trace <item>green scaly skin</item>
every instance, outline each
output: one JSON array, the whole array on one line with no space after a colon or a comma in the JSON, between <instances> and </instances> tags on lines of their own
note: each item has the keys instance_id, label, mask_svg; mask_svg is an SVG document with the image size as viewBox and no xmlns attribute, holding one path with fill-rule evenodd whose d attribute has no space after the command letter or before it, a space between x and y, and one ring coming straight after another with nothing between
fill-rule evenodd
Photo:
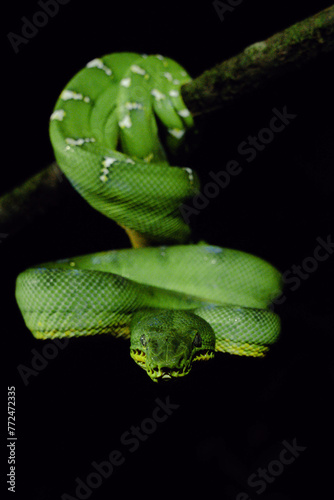
<instances>
[{"instance_id":1,"label":"green scaly skin","mask_svg":"<svg viewBox=\"0 0 334 500\"><path fill-rule=\"evenodd\" d=\"M99 334L105 333L130 339L130 354L155 382L188 374L194 362L212 358L215 351L248 356L264 356L279 335L280 323L278 316L269 310L272 299L281 293L281 274L265 261L246 253L203 244L182 244L188 241L190 231L180 215L179 206L199 191L199 180L191 169L170 166L158 134L157 118L162 126L168 151L176 152L188 128L194 123L181 98L179 87L191 79L184 69L172 60L161 56L142 56L132 53L116 53L92 61L70 81L60 96L50 120L50 134L57 161L72 184L89 204L121 225L138 232L151 240L171 244L167 246L102 252L39 265L25 271L17 277L16 298L26 324L36 338L41 339Z\"/></svg>"},{"instance_id":2,"label":"green scaly skin","mask_svg":"<svg viewBox=\"0 0 334 500\"><path fill-rule=\"evenodd\" d=\"M193 121L181 98L179 87L191 79L184 69L170 59L159 56L144 57L131 53L116 53L92 61L70 81L60 96L50 121L50 135L58 163L76 190L95 208L121 225L165 243L187 242L190 234L189 228L182 218L179 210L179 206L199 190L199 179L191 170L170 166L159 138L156 116L165 127L169 149L176 151L182 142L186 129L192 127Z\"/></svg>"}]
</instances>

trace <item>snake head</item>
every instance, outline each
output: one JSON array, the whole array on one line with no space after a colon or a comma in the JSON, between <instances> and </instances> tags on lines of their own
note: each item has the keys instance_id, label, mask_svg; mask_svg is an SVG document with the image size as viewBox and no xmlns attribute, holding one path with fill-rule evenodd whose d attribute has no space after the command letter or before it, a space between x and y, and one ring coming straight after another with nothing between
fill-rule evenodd
<instances>
[{"instance_id":1,"label":"snake head","mask_svg":"<svg viewBox=\"0 0 334 500\"><path fill-rule=\"evenodd\" d=\"M211 359L214 355L215 349L215 336L211 326L203 319L188 311L172 310L161 310L153 310L141 311L135 314L131 321L130 353L135 362L146 371L152 380L156 382L184 376L190 372L194 361Z\"/></svg>"}]
</instances>

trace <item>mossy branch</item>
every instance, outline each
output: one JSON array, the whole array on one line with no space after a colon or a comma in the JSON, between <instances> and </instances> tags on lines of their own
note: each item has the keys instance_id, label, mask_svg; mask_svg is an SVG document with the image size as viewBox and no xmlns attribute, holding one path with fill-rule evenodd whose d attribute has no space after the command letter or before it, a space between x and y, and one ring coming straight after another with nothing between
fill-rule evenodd
<instances>
[{"instance_id":1,"label":"mossy branch","mask_svg":"<svg viewBox=\"0 0 334 500\"><path fill-rule=\"evenodd\" d=\"M266 40L255 43L248 47L244 51L228 60L223 62L208 70L191 82L182 87L182 96L187 106L194 116L226 107L232 104L238 99L246 96L264 87L278 77L299 69L322 54L334 49L334 5L315 15L295 24L281 32L274 35Z\"/></svg>"},{"instance_id":2,"label":"mossy branch","mask_svg":"<svg viewBox=\"0 0 334 500\"><path fill-rule=\"evenodd\" d=\"M241 53L205 72L191 82L182 87L182 95L186 105L194 116L229 106L238 99L246 96L259 89L264 87L278 77L300 68L321 55L334 49L334 5L314 15L276 34L264 41L258 42L248 47ZM41 215L47 213L50 208L58 203L69 184L55 162L43 171L34 176L18 187L0 198L0 232L14 234L27 224L32 222Z\"/></svg>"},{"instance_id":3,"label":"mossy branch","mask_svg":"<svg viewBox=\"0 0 334 500\"><path fill-rule=\"evenodd\" d=\"M27 225L32 223L37 219L48 212L53 207L59 206L60 201L66 190L70 186L64 175L57 164L54 162L45 169L31 177L22 184L11 191L3 195L0 199L0 227L2 232L12 235L18 232Z\"/></svg>"}]
</instances>

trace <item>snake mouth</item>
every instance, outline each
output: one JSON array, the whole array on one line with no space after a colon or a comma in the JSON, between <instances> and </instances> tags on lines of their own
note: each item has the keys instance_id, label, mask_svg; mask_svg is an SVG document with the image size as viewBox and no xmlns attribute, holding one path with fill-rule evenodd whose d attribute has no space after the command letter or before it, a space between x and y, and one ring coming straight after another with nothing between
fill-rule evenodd
<instances>
[{"instance_id":1,"label":"snake mouth","mask_svg":"<svg viewBox=\"0 0 334 500\"><path fill-rule=\"evenodd\" d=\"M130 353L132 357L140 367L144 369L152 380L156 382L163 382L168 381L185 376L191 371L193 361L202 361L212 359L216 353L214 351L209 349L205 350L198 350L192 357L184 366L177 368L161 368L157 366L151 367L146 365L146 353L139 349L133 349Z\"/></svg>"}]
</instances>

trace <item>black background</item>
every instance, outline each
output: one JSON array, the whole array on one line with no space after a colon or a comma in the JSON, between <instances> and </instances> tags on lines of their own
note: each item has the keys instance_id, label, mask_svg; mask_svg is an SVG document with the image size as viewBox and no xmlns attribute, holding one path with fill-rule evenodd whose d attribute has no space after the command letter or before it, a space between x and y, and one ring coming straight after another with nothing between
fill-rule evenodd
<instances>
[{"instance_id":1,"label":"black background","mask_svg":"<svg viewBox=\"0 0 334 500\"><path fill-rule=\"evenodd\" d=\"M16 385L17 416L16 473L16 498L59 499L64 492L74 496L77 476L84 480L93 470L91 462L105 460L113 449L120 449L126 460L91 495L92 500L146 494L154 498L197 495L233 500L246 491L251 499L289 500L306 498L330 498L333 494L333 387L334 383L332 282L334 277L333 255L321 263L294 291L287 285L285 304L276 308L282 318L282 336L265 360L240 358L222 354L176 383L156 386L130 358L127 344L109 337L74 339L36 375L30 376L26 386L16 368L21 364L31 368L34 348L40 354L45 344L34 339L25 327L14 298L15 277L30 264L99 250L129 246L126 238L118 226L92 210L75 194L51 212L17 234L10 234L0 244L2 297L1 308L2 365L5 372L1 406L5 415L7 386ZM325 240L333 233L334 152L333 145L333 56L323 56L303 70L284 77L226 111L219 111L197 120L200 140L188 163L198 171L204 186L210 172L224 169L228 160L239 159L243 171L192 220L194 236L215 244L247 251L269 260L283 272L312 256L319 236ZM69 79L91 59L116 51L165 54L183 64L193 77L245 48L330 5L330 2L244 1L221 21L211 1L183 2L83 2L71 0L16 53L7 38L9 32L21 34L23 16L31 19L40 8L35 0L6 5L2 80L3 160L0 175L0 195L48 165L54 158L48 135L48 120L57 97ZM273 108L284 109L297 116L250 164L238 154L238 144L269 124ZM179 407L132 453L120 442L121 434L152 416L156 398L167 399ZM261 494L246 482L251 474L278 459L285 440L306 448ZM8 473L6 441L2 440L4 470Z\"/></svg>"}]
</instances>

